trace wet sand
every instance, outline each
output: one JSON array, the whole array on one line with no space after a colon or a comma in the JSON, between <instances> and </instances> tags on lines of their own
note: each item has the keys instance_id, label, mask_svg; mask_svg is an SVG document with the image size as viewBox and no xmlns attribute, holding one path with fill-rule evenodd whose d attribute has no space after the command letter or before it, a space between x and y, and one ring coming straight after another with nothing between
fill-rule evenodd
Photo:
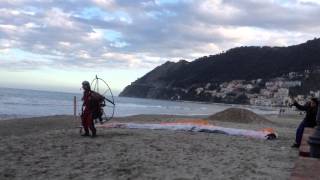
<instances>
[{"instance_id":1,"label":"wet sand","mask_svg":"<svg viewBox=\"0 0 320 180\"><path fill-rule=\"evenodd\" d=\"M79 121L74 121L72 116L51 116L26 119L4 120L0 121L0 155L0 179L126 179L238 179L288 179L298 155L298 151L290 147L294 139L296 128L302 117L298 116L283 117L271 116L266 117L276 123L272 124L239 123L215 121L211 122L219 126L259 130L266 127L272 127L279 133L279 138L272 141L220 134L191 132L178 132L166 130L106 129L98 129L98 137L94 138L79 136ZM141 115L114 119L110 122L168 122L180 119L196 118L194 117L186 117L159 115Z\"/></svg>"}]
</instances>

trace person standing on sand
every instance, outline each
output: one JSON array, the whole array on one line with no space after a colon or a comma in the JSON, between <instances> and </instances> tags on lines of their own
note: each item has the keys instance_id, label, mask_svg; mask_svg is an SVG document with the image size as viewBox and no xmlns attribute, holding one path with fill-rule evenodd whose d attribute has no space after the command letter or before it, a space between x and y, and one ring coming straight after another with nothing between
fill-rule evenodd
<instances>
[{"instance_id":1,"label":"person standing on sand","mask_svg":"<svg viewBox=\"0 0 320 180\"><path fill-rule=\"evenodd\" d=\"M318 99L316 98L310 98L312 99L305 104L306 105L301 105L296 102L298 101L293 101L295 102L291 105L294 106L299 110L307 112L306 113L305 117L298 127L296 131L296 136L295 143L291 146L295 148L301 147L300 146L304 130L305 127L310 127L312 128L316 126L316 120L318 108Z\"/></svg>"},{"instance_id":2,"label":"person standing on sand","mask_svg":"<svg viewBox=\"0 0 320 180\"><path fill-rule=\"evenodd\" d=\"M93 112L92 102L91 104L92 98L91 93L92 93L90 85L91 84L87 81L83 81L82 83L82 87L84 91L82 99L83 103L82 107L82 111L81 118L83 127L86 133L81 136L90 136L89 131L90 128L92 135L92 137L96 137L96 129L94 125L93 116Z\"/></svg>"}]
</instances>

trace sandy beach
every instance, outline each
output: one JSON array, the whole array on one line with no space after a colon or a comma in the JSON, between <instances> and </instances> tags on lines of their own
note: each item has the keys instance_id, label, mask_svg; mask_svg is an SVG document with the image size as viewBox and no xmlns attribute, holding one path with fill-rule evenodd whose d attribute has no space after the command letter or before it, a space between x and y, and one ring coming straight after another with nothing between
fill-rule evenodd
<instances>
[{"instance_id":1,"label":"sandy beach","mask_svg":"<svg viewBox=\"0 0 320 180\"><path fill-rule=\"evenodd\" d=\"M275 140L265 140L211 133L179 132L164 130L111 129L98 129L98 137L92 138L79 136L79 122L73 120L72 116L51 116L26 119L6 120L0 121L0 155L0 179L6 180L13 179L147 179L173 179L177 180L188 179L288 179L298 155L298 151L290 147L294 139L296 127L301 120L302 116L286 116L282 117L272 116L266 116L274 124L252 123L247 124L232 122L215 121L209 122L220 126L238 128L258 130L267 127L272 127L278 132L279 138ZM196 117L184 117L165 115L139 115L130 117L116 118L110 122L170 122L179 119L191 119Z\"/></svg>"}]
</instances>

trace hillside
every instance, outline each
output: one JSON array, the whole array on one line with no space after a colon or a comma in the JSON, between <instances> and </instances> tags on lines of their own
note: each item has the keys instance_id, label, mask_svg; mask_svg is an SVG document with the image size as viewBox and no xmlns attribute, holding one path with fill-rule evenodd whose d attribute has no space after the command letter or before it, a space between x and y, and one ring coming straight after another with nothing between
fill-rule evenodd
<instances>
[{"instance_id":1,"label":"hillside","mask_svg":"<svg viewBox=\"0 0 320 180\"><path fill-rule=\"evenodd\" d=\"M234 92L227 93L236 93L237 98L230 99L228 95L216 96L211 93L219 93L224 83L229 83L239 79L242 84L250 85L254 86L248 90L256 90L250 94L260 94L260 90L264 88L265 83L276 78L282 78L288 81L292 81L296 80L301 81L301 85L289 88L294 96L298 93L307 93L311 90L315 90L320 89L312 79L319 79L317 73L320 66L320 39L314 39L301 44L287 47L239 47L228 50L224 53L202 57L191 62L182 60L178 62L167 62L151 71L128 86L120 93L120 96L139 97L145 98L189 100L218 102L235 103L249 103L249 94L245 93L248 89L241 92L241 88Z\"/></svg>"}]
</instances>

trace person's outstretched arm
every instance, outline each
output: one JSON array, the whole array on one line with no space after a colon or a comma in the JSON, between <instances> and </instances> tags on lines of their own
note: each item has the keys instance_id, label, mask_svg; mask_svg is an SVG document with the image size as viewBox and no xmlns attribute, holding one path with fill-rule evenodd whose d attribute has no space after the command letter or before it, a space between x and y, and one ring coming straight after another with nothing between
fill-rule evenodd
<instances>
[{"instance_id":1,"label":"person's outstretched arm","mask_svg":"<svg viewBox=\"0 0 320 180\"><path fill-rule=\"evenodd\" d=\"M295 101L293 105L299 110L303 111L307 111L309 109L309 105L308 104L304 105L301 105Z\"/></svg>"}]
</instances>

